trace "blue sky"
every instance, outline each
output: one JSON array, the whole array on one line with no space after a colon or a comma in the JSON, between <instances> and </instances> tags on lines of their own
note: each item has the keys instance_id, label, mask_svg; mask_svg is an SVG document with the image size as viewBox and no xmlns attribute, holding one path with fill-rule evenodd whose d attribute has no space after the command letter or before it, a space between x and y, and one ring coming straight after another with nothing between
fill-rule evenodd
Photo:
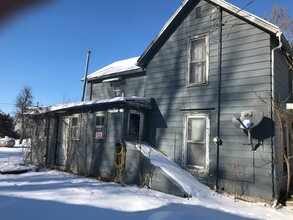
<instances>
[{"instance_id":1,"label":"blue sky","mask_svg":"<svg viewBox=\"0 0 293 220\"><path fill-rule=\"evenodd\" d=\"M89 74L112 62L119 60L141 55L167 21L184 0L72 0L53 0L43 5L30 8L15 15L0 26L0 77L1 81L0 92L0 110L12 114L14 110L14 103L17 95L24 86L31 86L35 104L44 105L51 105L67 102L80 101L82 92L82 84L80 80L84 75L87 51L92 50L89 66ZM289 12L293 18L293 7L292 0L257 0L244 9L262 18L275 4L289 8ZM231 3L241 8L252 0L227 0Z\"/></svg>"}]
</instances>

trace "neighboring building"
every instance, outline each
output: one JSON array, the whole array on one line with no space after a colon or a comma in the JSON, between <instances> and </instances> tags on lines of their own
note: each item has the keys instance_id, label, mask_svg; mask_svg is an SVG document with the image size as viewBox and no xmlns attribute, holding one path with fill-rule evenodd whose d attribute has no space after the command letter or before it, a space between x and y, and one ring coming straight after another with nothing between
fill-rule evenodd
<instances>
[{"instance_id":1,"label":"neighboring building","mask_svg":"<svg viewBox=\"0 0 293 220\"><path fill-rule=\"evenodd\" d=\"M83 169L83 172L96 176L113 175L113 155L117 144L126 140L145 141L162 152L201 181L211 187L241 196L253 197L268 200L279 199L281 193L286 187L287 171L284 167L283 155L293 155L292 135L285 131L286 139L281 135L278 116L271 103L288 98L292 91L292 49L278 27L265 21L222 0L185 0L146 50L140 57L114 63L88 76L87 101L70 107L63 106L57 110L53 107L34 116L47 119L47 134L53 133L47 138L41 154L37 154L37 148L32 147L33 155L46 155L44 164L67 165L69 170L74 170L71 166L78 160L68 157L66 161L59 158L57 149L61 142L78 144L77 148L83 151L82 157L95 169ZM143 173L150 170L144 163L136 163L138 155L127 147L126 157L131 156L125 160L133 165L132 171L129 165L125 165L133 175L128 178L128 182L138 182L139 170ZM175 184L163 175L153 175L152 188L166 192L174 193ZM71 134L87 133L91 139L84 138L67 140L62 132L67 125ZM93 124L86 128L75 129L85 117L85 124ZM85 147L76 141L87 141ZM154 170L158 174L162 171Z\"/></svg>"}]
</instances>

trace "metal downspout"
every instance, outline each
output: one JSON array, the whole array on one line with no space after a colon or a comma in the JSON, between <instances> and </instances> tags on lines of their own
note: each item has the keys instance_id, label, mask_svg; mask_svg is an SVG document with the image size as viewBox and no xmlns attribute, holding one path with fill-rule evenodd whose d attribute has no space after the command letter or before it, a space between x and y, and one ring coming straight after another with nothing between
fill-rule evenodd
<instances>
[{"instance_id":1,"label":"metal downspout","mask_svg":"<svg viewBox=\"0 0 293 220\"><path fill-rule=\"evenodd\" d=\"M219 6L218 8L219 12L218 17L219 21L218 26L219 26L218 35L218 91L217 110L217 117L216 121L217 125L217 141L215 142L217 146L216 163L216 181L215 186L217 191L219 188L219 149L222 142L220 138L220 118L221 98L221 85L222 65L222 20L222 10Z\"/></svg>"},{"instance_id":2,"label":"metal downspout","mask_svg":"<svg viewBox=\"0 0 293 220\"><path fill-rule=\"evenodd\" d=\"M271 54L271 61L272 59L271 68L271 119L274 119L275 116L274 111L275 91L275 51L281 48L283 44L281 39L282 37L282 32L278 31L276 34L276 37L278 37L279 43L280 44L276 47L272 49ZM280 196L280 192L277 190L276 185L277 185L275 176L276 177L277 176L275 164L275 146L274 148L275 138L273 134L272 133L271 144L271 148L272 152L271 156L272 162L272 195L274 199L274 202L273 207L276 207ZM272 124L273 128L274 128L272 131L273 133L275 128L276 127ZM273 123L274 120L272 120L272 122Z\"/></svg>"}]
</instances>

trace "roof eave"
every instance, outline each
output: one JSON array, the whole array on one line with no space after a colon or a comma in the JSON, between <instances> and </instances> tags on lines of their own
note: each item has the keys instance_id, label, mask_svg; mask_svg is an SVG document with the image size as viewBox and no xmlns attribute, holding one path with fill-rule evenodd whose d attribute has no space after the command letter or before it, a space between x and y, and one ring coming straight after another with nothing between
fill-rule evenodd
<instances>
[{"instance_id":1,"label":"roof eave","mask_svg":"<svg viewBox=\"0 0 293 220\"><path fill-rule=\"evenodd\" d=\"M192 6L196 5L200 0L191 1L189 0L185 0L179 7L172 16L165 24L161 30L156 36L149 46L147 48L140 57L137 62L137 65L143 68L145 68L153 56L152 54L154 54L158 51L160 47L167 39L171 35L178 25L179 21L183 20L187 15L189 11L191 11Z\"/></svg>"},{"instance_id":2,"label":"roof eave","mask_svg":"<svg viewBox=\"0 0 293 220\"><path fill-rule=\"evenodd\" d=\"M137 69L136 69L120 72L118 72L110 74L104 75L99 77L99 76L88 78L87 81L89 82L97 80L101 80L115 77L119 76L132 75L130 74L144 73L145 71L141 68ZM83 77L82 82L84 79Z\"/></svg>"}]
</instances>

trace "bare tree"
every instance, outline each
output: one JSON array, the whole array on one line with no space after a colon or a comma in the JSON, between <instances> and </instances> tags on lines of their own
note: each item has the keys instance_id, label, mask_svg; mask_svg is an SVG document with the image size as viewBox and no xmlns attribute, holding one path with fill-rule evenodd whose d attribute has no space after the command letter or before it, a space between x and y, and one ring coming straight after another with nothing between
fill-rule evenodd
<instances>
[{"instance_id":1,"label":"bare tree","mask_svg":"<svg viewBox=\"0 0 293 220\"><path fill-rule=\"evenodd\" d=\"M28 108L32 106L33 100L32 91L31 93L31 88L27 86L25 86L20 92L17 97L16 100L15 106L16 108L16 112L15 116L17 121L20 125L20 131L19 129L20 137L20 141L19 143L21 144L23 140L26 136L27 131L29 126L30 121L29 117L26 117L25 113L28 109Z\"/></svg>"},{"instance_id":2,"label":"bare tree","mask_svg":"<svg viewBox=\"0 0 293 220\"><path fill-rule=\"evenodd\" d=\"M272 13L265 16L265 19L276 25L281 29L283 33L286 37L289 42L290 42L291 46L293 45L293 19L290 19L287 8L282 7L275 5L272 9Z\"/></svg>"}]
</instances>

